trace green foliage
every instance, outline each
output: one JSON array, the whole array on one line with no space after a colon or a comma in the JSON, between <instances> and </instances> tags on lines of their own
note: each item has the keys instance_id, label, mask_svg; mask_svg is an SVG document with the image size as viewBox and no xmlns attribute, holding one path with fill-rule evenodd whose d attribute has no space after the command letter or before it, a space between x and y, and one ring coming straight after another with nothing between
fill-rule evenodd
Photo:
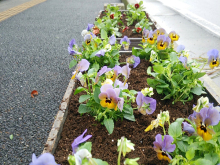
<instances>
[{"instance_id":1,"label":"green foliage","mask_svg":"<svg viewBox=\"0 0 220 165\"><path fill-rule=\"evenodd\" d=\"M113 132L114 128L114 123L112 119L107 119L105 118L103 122L105 126L109 133L110 134Z\"/></svg>"},{"instance_id":2,"label":"green foliage","mask_svg":"<svg viewBox=\"0 0 220 165\"><path fill-rule=\"evenodd\" d=\"M180 101L184 102L192 100L193 96L193 94L200 95L204 93L203 86L202 82L198 79L206 73L200 72L199 69L195 71L196 67L195 67L189 63L189 69L185 68L178 59L176 53L173 52L169 54L170 56L171 57L165 60L161 60L160 62L155 62L153 68L154 72L151 71L151 68L148 68L147 73L155 77L155 79L147 79L148 84L155 89L156 89L159 94L163 94L166 96L162 99L174 99L174 103L178 101Z\"/></svg>"},{"instance_id":3,"label":"green foliage","mask_svg":"<svg viewBox=\"0 0 220 165\"><path fill-rule=\"evenodd\" d=\"M219 145L220 147L220 141L218 140L220 136L220 129L218 128L219 124L215 126L214 127L215 133L212 138L212 139L208 141L204 141L201 137L196 134L195 134L191 136L186 136L182 130L181 123L182 123L184 119L183 118L178 118L175 122L171 123L168 130L168 134L174 138L174 142L173 142L176 146L176 150L172 153L173 157L172 162L171 160L172 165L176 165L181 164L185 165L186 164L193 165L197 165L206 164L215 165L219 163L220 161L220 150ZM196 132L196 127L194 123L191 123L195 130ZM190 120L186 119L185 120L189 121Z\"/></svg>"}]
</instances>

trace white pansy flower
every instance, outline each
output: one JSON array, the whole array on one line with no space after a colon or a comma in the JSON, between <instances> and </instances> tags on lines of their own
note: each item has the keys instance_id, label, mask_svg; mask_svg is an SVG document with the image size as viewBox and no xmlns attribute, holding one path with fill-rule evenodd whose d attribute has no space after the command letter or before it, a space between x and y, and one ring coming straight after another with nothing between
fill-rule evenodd
<instances>
[{"instance_id":1,"label":"white pansy flower","mask_svg":"<svg viewBox=\"0 0 220 165\"><path fill-rule=\"evenodd\" d=\"M118 146L118 150L119 152L121 148L122 150L123 155L125 158L126 153L131 152L131 150L134 150L134 145L136 145L130 142L132 141L128 140L126 139L128 138L123 137L122 136L120 140L119 138L117 145Z\"/></svg>"},{"instance_id":2,"label":"white pansy flower","mask_svg":"<svg viewBox=\"0 0 220 165\"><path fill-rule=\"evenodd\" d=\"M86 34L90 34L90 32L85 29L81 32L82 37L85 37Z\"/></svg>"},{"instance_id":3,"label":"white pansy flower","mask_svg":"<svg viewBox=\"0 0 220 165\"><path fill-rule=\"evenodd\" d=\"M107 44L104 48L106 51L107 52L111 51L111 45L109 44Z\"/></svg>"},{"instance_id":4,"label":"white pansy flower","mask_svg":"<svg viewBox=\"0 0 220 165\"><path fill-rule=\"evenodd\" d=\"M146 88L141 90L141 93L145 96L147 96L147 94L150 98L154 93L153 92L153 88L151 86L150 88Z\"/></svg>"},{"instance_id":5,"label":"white pansy flower","mask_svg":"<svg viewBox=\"0 0 220 165\"><path fill-rule=\"evenodd\" d=\"M194 107L193 108L194 111L199 112L200 112L201 109L205 107L209 107L209 101L208 97L202 97L204 96L200 97L197 101L197 105Z\"/></svg>"},{"instance_id":6,"label":"white pansy flower","mask_svg":"<svg viewBox=\"0 0 220 165\"><path fill-rule=\"evenodd\" d=\"M104 84L108 84L113 85L113 81L111 79L106 79L102 84L101 82L102 87Z\"/></svg>"}]
</instances>

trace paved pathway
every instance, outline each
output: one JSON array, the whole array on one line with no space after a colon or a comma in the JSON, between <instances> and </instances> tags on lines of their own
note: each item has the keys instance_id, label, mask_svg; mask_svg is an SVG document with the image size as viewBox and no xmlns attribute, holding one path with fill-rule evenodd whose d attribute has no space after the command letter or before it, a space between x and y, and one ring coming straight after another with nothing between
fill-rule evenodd
<instances>
[{"instance_id":1,"label":"paved pathway","mask_svg":"<svg viewBox=\"0 0 220 165\"><path fill-rule=\"evenodd\" d=\"M86 28L88 23L93 23L96 16L98 15L99 11L103 9L104 3L111 2L121 2L118 0L86 0L82 1L76 0L47 0L20 13L5 20L0 22L0 114L0 164L12 165L27 164L31 161L31 156L33 152L38 156L42 151L59 106L70 79L72 70L69 70L68 65L72 58L68 54L67 47L70 40L74 37L80 46L82 41L81 31ZM30 95L32 90L37 90L40 94L33 99ZM1 9L0 12L4 11L2 6L4 5L7 9L14 6L6 6L4 0L0 2ZM15 6L19 5L14 0ZM8 138L13 134L13 139Z\"/></svg>"}]
</instances>

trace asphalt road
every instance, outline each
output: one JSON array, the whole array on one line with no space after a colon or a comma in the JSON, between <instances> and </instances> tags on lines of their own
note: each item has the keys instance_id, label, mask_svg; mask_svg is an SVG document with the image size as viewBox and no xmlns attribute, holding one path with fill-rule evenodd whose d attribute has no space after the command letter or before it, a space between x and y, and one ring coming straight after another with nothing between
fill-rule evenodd
<instances>
[{"instance_id":1,"label":"asphalt road","mask_svg":"<svg viewBox=\"0 0 220 165\"><path fill-rule=\"evenodd\" d=\"M0 165L25 165L30 163L32 152L39 156L43 150L46 141L59 106L68 84L73 70L68 68L69 63L72 58L68 53L67 48L70 40L74 38L80 47L83 40L81 36L81 31L86 28L88 23L93 23L100 10L103 10L104 3L111 2L121 2L118 0L91 0L86 0L82 1L76 0L48 0L1 22L0 23ZM39 94L35 98L31 98L31 90L37 90ZM1 8L5 4L4 0L0 2ZM8 138L13 134L13 139Z\"/></svg>"}]
</instances>

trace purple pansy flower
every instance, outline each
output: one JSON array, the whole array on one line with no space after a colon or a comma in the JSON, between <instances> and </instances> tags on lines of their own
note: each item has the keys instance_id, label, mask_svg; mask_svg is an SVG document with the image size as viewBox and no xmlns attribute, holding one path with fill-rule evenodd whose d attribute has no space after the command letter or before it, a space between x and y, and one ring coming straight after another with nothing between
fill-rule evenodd
<instances>
[{"instance_id":1,"label":"purple pansy flower","mask_svg":"<svg viewBox=\"0 0 220 165\"><path fill-rule=\"evenodd\" d=\"M194 113L193 114L189 116L189 119L195 123L197 128L197 134L202 137L204 141L207 141L211 139L212 138L212 134L216 133L211 129L207 126L211 125L213 126L218 124L219 123L220 115L218 110L216 109L211 105L207 108L207 107L202 108L199 113L194 111Z\"/></svg>"},{"instance_id":2,"label":"purple pansy flower","mask_svg":"<svg viewBox=\"0 0 220 165\"><path fill-rule=\"evenodd\" d=\"M102 56L104 56L106 51L104 50L106 49L102 49L95 54L95 55L99 57Z\"/></svg>"},{"instance_id":3,"label":"purple pansy flower","mask_svg":"<svg viewBox=\"0 0 220 165\"><path fill-rule=\"evenodd\" d=\"M28 165L57 165L57 162L56 164L55 159L53 155L49 153L45 153L41 155L37 158L35 154L33 152L32 158L32 162Z\"/></svg>"},{"instance_id":4,"label":"purple pansy flower","mask_svg":"<svg viewBox=\"0 0 220 165\"><path fill-rule=\"evenodd\" d=\"M120 44L124 47L124 50L129 50L130 41L128 37L126 36L125 36L120 40Z\"/></svg>"},{"instance_id":5,"label":"purple pansy flower","mask_svg":"<svg viewBox=\"0 0 220 165\"><path fill-rule=\"evenodd\" d=\"M121 72L125 77L124 86L126 84L130 74L131 68L130 70L129 65L127 62L127 65L126 65L121 68Z\"/></svg>"},{"instance_id":6,"label":"purple pansy flower","mask_svg":"<svg viewBox=\"0 0 220 165\"><path fill-rule=\"evenodd\" d=\"M79 71L82 72L88 70L90 63L85 59L81 59L83 60L79 61L77 65L75 74L73 75L71 79L74 79L77 74Z\"/></svg>"},{"instance_id":7,"label":"purple pansy flower","mask_svg":"<svg viewBox=\"0 0 220 165\"><path fill-rule=\"evenodd\" d=\"M169 163L172 159L171 156L166 152L173 152L175 150L176 146L175 144L171 144L173 141L174 140L172 136L168 135L165 135L163 140L162 141L162 136L161 134L157 134L155 138L155 141L153 142L154 146L154 150L157 152L157 156L159 160L167 160Z\"/></svg>"},{"instance_id":8,"label":"purple pansy flower","mask_svg":"<svg viewBox=\"0 0 220 165\"><path fill-rule=\"evenodd\" d=\"M142 41L144 44L146 37L147 39L149 34L149 30L147 30L144 26L144 28L142 32Z\"/></svg>"},{"instance_id":9,"label":"purple pansy flower","mask_svg":"<svg viewBox=\"0 0 220 165\"><path fill-rule=\"evenodd\" d=\"M195 132L195 129L191 126L193 125L186 123L188 122L182 122L183 124L183 131L186 131L190 133L191 134Z\"/></svg>"},{"instance_id":10,"label":"purple pansy flower","mask_svg":"<svg viewBox=\"0 0 220 165\"><path fill-rule=\"evenodd\" d=\"M95 80L95 84L97 84L99 80L99 77L103 74L111 70L111 68L107 68L107 66L103 66L99 71L96 76Z\"/></svg>"},{"instance_id":11,"label":"purple pansy flower","mask_svg":"<svg viewBox=\"0 0 220 165\"><path fill-rule=\"evenodd\" d=\"M90 31L92 28L93 27L95 26L92 24L88 24L87 29L85 30Z\"/></svg>"},{"instance_id":12,"label":"purple pansy flower","mask_svg":"<svg viewBox=\"0 0 220 165\"><path fill-rule=\"evenodd\" d=\"M156 109L156 100L152 98L144 96L141 92L138 92L138 94L136 98L136 102L138 106L138 111L144 115L148 114L152 114Z\"/></svg>"},{"instance_id":13,"label":"purple pansy flower","mask_svg":"<svg viewBox=\"0 0 220 165\"><path fill-rule=\"evenodd\" d=\"M159 35L157 38L157 47L159 50L163 50L167 48L168 47L170 42L171 42L171 39L170 38L165 36L166 35Z\"/></svg>"},{"instance_id":14,"label":"purple pansy flower","mask_svg":"<svg viewBox=\"0 0 220 165\"><path fill-rule=\"evenodd\" d=\"M188 61L187 57L183 56L180 56L179 59L182 63L186 69L190 69L187 67L187 61Z\"/></svg>"},{"instance_id":15,"label":"purple pansy flower","mask_svg":"<svg viewBox=\"0 0 220 165\"><path fill-rule=\"evenodd\" d=\"M114 45L116 41L116 38L114 34L109 38L109 43L110 45Z\"/></svg>"},{"instance_id":16,"label":"purple pansy flower","mask_svg":"<svg viewBox=\"0 0 220 165\"><path fill-rule=\"evenodd\" d=\"M167 34L166 33L165 29L161 28L158 29L155 29L154 32L157 33L158 36L161 35Z\"/></svg>"},{"instance_id":17,"label":"purple pansy flower","mask_svg":"<svg viewBox=\"0 0 220 165\"><path fill-rule=\"evenodd\" d=\"M92 39L92 35L90 34L86 34L84 37L84 42L87 44L85 45L90 45Z\"/></svg>"},{"instance_id":18,"label":"purple pansy flower","mask_svg":"<svg viewBox=\"0 0 220 165\"><path fill-rule=\"evenodd\" d=\"M72 39L69 43L68 50L70 55L81 54L81 53L73 49L73 48L77 47L75 40L76 39Z\"/></svg>"},{"instance_id":19,"label":"purple pansy flower","mask_svg":"<svg viewBox=\"0 0 220 165\"><path fill-rule=\"evenodd\" d=\"M135 68L139 65L140 61L140 58L133 55L130 57L126 58L126 62L134 66L132 67Z\"/></svg>"},{"instance_id":20,"label":"purple pansy flower","mask_svg":"<svg viewBox=\"0 0 220 165\"><path fill-rule=\"evenodd\" d=\"M128 85L127 82L124 86L124 83L117 79L116 78L114 85L115 88L118 88L123 90L124 89L128 89Z\"/></svg>"},{"instance_id":21,"label":"purple pansy flower","mask_svg":"<svg viewBox=\"0 0 220 165\"><path fill-rule=\"evenodd\" d=\"M114 89L113 90L113 86L109 84L104 84L100 89L101 93L99 95L99 99L101 100L100 103L102 107L108 107L106 108L117 110L118 105L119 107L119 109L122 110L121 107L121 103L122 105L122 109L123 107L123 102L122 98L120 98L118 97L120 92L120 89ZM117 91L119 90L119 92ZM119 106L118 104L119 102Z\"/></svg>"},{"instance_id":22,"label":"purple pansy flower","mask_svg":"<svg viewBox=\"0 0 220 165\"><path fill-rule=\"evenodd\" d=\"M123 69L121 67L116 65L113 69L114 71L114 73L111 79L114 83L119 73L121 73L121 69Z\"/></svg>"},{"instance_id":23,"label":"purple pansy flower","mask_svg":"<svg viewBox=\"0 0 220 165\"><path fill-rule=\"evenodd\" d=\"M209 51L208 50L207 56L208 54L208 63L211 69L215 68L213 67L218 67L219 65L219 59L220 61L219 55L219 51L217 49L213 49Z\"/></svg>"},{"instance_id":24,"label":"purple pansy flower","mask_svg":"<svg viewBox=\"0 0 220 165\"><path fill-rule=\"evenodd\" d=\"M175 50L179 53L185 49L185 46L183 45L178 45L177 49Z\"/></svg>"},{"instance_id":25,"label":"purple pansy flower","mask_svg":"<svg viewBox=\"0 0 220 165\"><path fill-rule=\"evenodd\" d=\"M87 136L83 138L84 134L87 132L87 128L83 133L74 140L72 144L71 143L73 153L75 154L79 144L80 144L86 141L93 136L91 135L87 135Z\"/></svg>"}]
</instances>

